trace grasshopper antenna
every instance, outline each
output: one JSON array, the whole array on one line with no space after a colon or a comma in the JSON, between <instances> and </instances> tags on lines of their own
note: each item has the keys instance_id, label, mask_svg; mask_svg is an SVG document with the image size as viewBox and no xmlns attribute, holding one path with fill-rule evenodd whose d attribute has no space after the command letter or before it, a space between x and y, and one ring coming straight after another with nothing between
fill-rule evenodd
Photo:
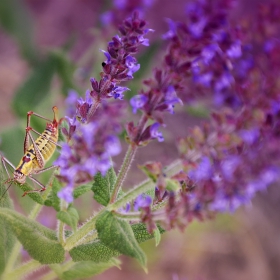
<instances>
[{"instance_id":1,"label":"grasshopper antenna","mask_svg":"<svg viewBox=\"0 0 280 280\"><path fill-rule=\"evenodd\" d=\"M5 194L6 194L8 190L11 186L13 182L11 182L8 187L4 192L1 197L0 200L1 201Z\"/></svg>"}]
</instances>

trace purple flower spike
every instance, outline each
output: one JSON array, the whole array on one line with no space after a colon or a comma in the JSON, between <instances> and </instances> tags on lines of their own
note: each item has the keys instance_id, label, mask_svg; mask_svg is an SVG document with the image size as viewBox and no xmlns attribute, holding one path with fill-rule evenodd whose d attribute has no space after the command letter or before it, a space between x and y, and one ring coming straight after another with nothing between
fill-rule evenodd
<instances>
[{"instance_id":1,"label":"purple flower spike","mask_svg":"<svg viewBox=\"0 0 280 280\"><path fill-rule=\"evenodd\" d=\"M135 114L136 113L138 109L142 108L146 103L148 101L148 97L144 95L140 94L138 95L136 95L130 99L130 103L133 109L133 113Z\"/></svg>"},{"instance_id":2,"label":"purple flower spike","mask_svg":"<svg viewBox=\"0 0 280 280\"><path fill-rule=\"evenodd\" d=\"M141 194L141 195L138 196L135 201L134 206L134 210L137 211L141 208L145 208L150 207L150 206L152 203L152 198L150 196L146 195L146 196Z\"/></svg>"}]
</instances>

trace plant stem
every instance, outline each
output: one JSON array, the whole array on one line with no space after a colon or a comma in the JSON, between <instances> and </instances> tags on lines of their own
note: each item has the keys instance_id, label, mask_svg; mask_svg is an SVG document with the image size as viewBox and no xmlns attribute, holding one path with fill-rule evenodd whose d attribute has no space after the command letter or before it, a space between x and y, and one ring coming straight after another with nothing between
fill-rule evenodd
<instances>
[{"instance_id":1,"label":"plant stem","mask_svg":"<svg viewBox=\"0 0 280 280\"><path fill-rule=\"evenodd\" d=\"M131 201L137 197L139 195L155 187L155 183L148 179L129 191L123 196L114 203L110 205L109 204L106 210L111 211L115 210L116 211L122 207L127 203ZM182 161L178 160L169 165L165 171L165 172L168 178L176 174L180 171L181 171L183 167L181 162Z\"/></svg>"},{"instance_id":2,"label":"plant stem","mask_svg":"<svg viewBox=\"0 0 280 280\"><path fill-rule=\"evenodd\" d=\"M58 219L58 239L62 246L64 246L65 242L65 237L64 233L65 223ZM66 211L67 209L67 202L66 202L62 199L60 203L60 210L62 211Z\"/></svg>"},{"instance_id":3,"label":"plant stem","mask_svg":"<svg viewBox=\"0 0 280 280\"><path fill-rule=\"evenodd\" d=\"M114 186L110 201L110 204L114 203L117 197L117 195L126 177L130 167L135 155L137 150L137 146L133 145L130 145L126 153L123 163L119 172L117 178L116 182Z\"/></svg>"},{"instance_id":4,"label":"plant stem","mask_svg":"<svg viewBox=\"0 0 280 280\"><path fill-rule=\"evenodd\" d=\"M143 182L139 185L132 189L122 197L118 200L111 204L110 204L105 208L101 210L98 214L93 217L87 222L68 238L67 238L64 246L65 250L70 250L74 247L81 243L83 238L85 238L89 233L95 229L95 223L98 218L105 210L110 211L116 211L120 208L124 206L126 203L131 201L137 197L138 195L143 193L153 188L154 188L154 183L150 179ZM168 166L165 172L168 177L170 177L176 174L181 171L183 167L181 161L182 160L177 160Z\"/></svg>"},{"instance_id":5,"label":"plant stem","mask_svg":"<svg viewBox=\"0 0 280 280\"><path fill-rule=\"evenodd\" d=\"M81 240L89 234L89 233L95 229L95 223L97 219L105 210L106 209L102 209L97 215L92 218L69 237L66 239L65 246L64 245L65 250L70 250L74 247L81 242Z\"/></svg>"},{"instance_id":6,"label":"plant stem","mask_svg":"<svg viewBox=\"0 0 280 280\"><path fill-rule=\"evenodd\" d=\"M5 279L14 280L21 279L31 273L35 270L39 270L38 269L43 267L41 263L35 260L30 260L32 261L27 262L10 272L4 275L1 276L4 277L0 279Z\"/></svg>"}]
</instances>

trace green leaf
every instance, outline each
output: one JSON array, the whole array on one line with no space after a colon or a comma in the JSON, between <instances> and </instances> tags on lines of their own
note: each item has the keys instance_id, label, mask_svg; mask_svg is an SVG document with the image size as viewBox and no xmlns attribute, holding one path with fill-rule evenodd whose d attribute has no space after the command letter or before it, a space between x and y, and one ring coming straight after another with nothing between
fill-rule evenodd
<instances>
[{"instance_id":1,"label":"green leaf","mask_svg":"<svg viewBox=\"0 0 280 280\"><path fill-rule=\"evenodd\" d=\"M156 248L158 246L161 240L161 235L160 231L158 227L156 227L156 229L154 229L153 233L155 238L155 242Z\"/></svg>"},{"instance_id":2,"label":"green leaf","mask_svg":"<svg viewBox=\"0 0 280 280\"><path fill-rule=\"evenodd\" d=\"M131 226L134 233L135 237L137 241L137 242L141 243L147 240L154 238L154 234L150 234L147 230L146 225L142 223L137 223L139 224L134 224ZM161 235L163 233L166 231L163 229L159 226L157 226Z\"/></svg>"},{"instance_id":3,"label":"green leaf","mask_svg":"<svg viewBox=\"0 0 280 280\"><path fill-rule=\"evenodd\" d=\"M70 255L74 261L88 261L90 260L96 262L105 262L109 260L113 257L116 257L122 254L117 250L111 249L98 240L87 244L83 244L73 248L69 251ZM141 223L139 224L135 224L131 226L133 232L138 243L141 243L153 238L154 238L154 234L149 234L147 230L145 224ZM157 227L161 235L165 231L161 227Z\"/></svg>"},{"instance_id":4,"label":"green leaf","mask_svg":"<svg viewBox=\"0 0 280 280\"><path fill-rule=\"evenodd\" d=\"M62 276L64 280L86 279L86 278L99 274L108 269L114 266L115 266L119 267L120 263L120 261L115 259L113 259L109 261L104 263L97 263L90 261L84 261L75 263L68 271L64 272Z\"/></svg>"},{"instance_id":5,"label":"green leaf","mask_svg":"<svg viewBox=\"0 0 280 280\"><path fill-rule=\"evenodd\" d=\"M43 101L44 101L49 92L51 84L52 79L55 72L55 63L52 57L48 56L45 60L38 64L22 86L16 91L13 102L13 107L16 113L20 116L26 116L26 113Z\"/></svg>"},{"instance_id":6,"label":"green leaf","mask_svg":"<svg viewBox=\"0 0 280 280\"><path fill-rule=\"evenodd\" d=\"M87 244L83 244L73 248L69 251L70 255L75 262L80 261L93 261L97 263L101 262L105 262L109 261L112 257L116 257L120 255L120 252L109 248L99 241L95 241Z\"/></svg>"},{"instance_id":7,"label":"green leaf","mask_svg":"<svg viewBox=\"0 0 280 280\"><path fill-rule=\"evenodd\" d=\"M44 205L44 200L42 198L40 193L36 192L34 193L28 193L27 195L33 200L39 204ZM20 184L16 182L13 183L18 186L22 191L26 192L27 191L31 191L35 189L31 187L28 183L22 184ZM21 198L24 199L26 198Z\"/></svg>"},{"instance_id":8,"label":"green leaf","mask_svg":"<svg viewBox=\"0 0 280 280\"><path fill-rule=\"evenodd\" d=\"M30 256L42 264L61 263L64 259L64 250L62 246L58 243L57 238L55 232L43 226L37 222L27 218L20 214L12 210L4 208L0 208L0 216L11 228L13 232Z\"/></svg>"},{"instance_id":9,"label":"green leaf","mask_svg":"<svg viewBox=\"0 0 280 280\"><path fill-rule=\"evenodd\" d=\"M67 211L61 211L57 213L56 217L60 220L68 225L69 225L75 232L77 228L77 224L79 219L79 215L77 211L73 206L69 205Z\"/></svg>"},{"instance_id":10,"label":"green leaf","mask_svg":"<svg viewBox=\"0 0 280 280\"><path fill-rule=\"evenodd\" d=\"M132 257L137 259L146 272L146 257L144 253L138 244L131 227L128 222L116 218L110 211L106 211L100 215L96 222L96 228L98 232L98 236L102 243L109 247L110 249L119 251L121 253Z\"/></svg>"},{"instance_id":11,"label":"green leaf","mask_svg":"<svg viewBox=\"0 0 280 280\"><path fill-rule=\"evenodd\" d=\"M55 175L52 184L48 187L52 187L52 189L50 193L44 203L47 206L53 207L56 211L60 211L60 200L57 195L58 192L61 188L61 184L57 178Z\"/></svg>"},{"instance_id":12,"label":"green leaf","mask_svg":"<svg viewBox=\"0 0 280 280\"><path fill-rule=\"evenodd\" d=\"M74 83L73 82L73 78L75 69L74 65L66 55L65 53L60 50L55 50L57 51L52 51L51 55L55 64L57 74L61 80L62 84L62 91L65 96L67 96L70 89L76 89L76 87Z\"/></svg>"},{"instance_id":13,"label":"green leaf","mask_svg":"<svg viewBox=\"0 0 280 280\"><path fill-rule=\"evenodd\" d=\"M110 200L110 195L114 185L116 181L116 175L114 170L112 166L108 171L104 177L100 174L102 173L97 173L94 178L94 182L92 188L93 193L94 191L94 198L96 201L104 206L108 205L108 204Z\"/></svg>"},{"instance_id":14,"label":"green leaf","mask_svg":"<svg viewBox=\"0 0 280 280\"><path fill-rule=\"evenodd\" d=\"M91 185L93 184L85 184L87 185L82 185L74 189L73 194L74 199L75 199L87 192L91 190L92 186Z\"/></svg>"},{"instance_id":15,"label":"green leaf","mask_svg":"<svg viewBox=\"0 0 280 280\"><path fill-rule=\"evenodd\" d=\"M10 227L6 224L4 219L0 216L0 253L0 275L1 275L5 268L7 260L10 254L13 247L13 245L16 239ZM5 180L4 172L4 168L3 170L2 165L0 162L0 208L13 208L13 205L11 200L6 191L6 185L1 183ZM5 195L3 195L4 193L5 191Z\"/></svg>"},{"instance_id":16,"label":"green leaf","mask_svg":"<svg viewBox=\"0 0 280 280\"><path fill-rule=\"evenodd\" d=\"M173 191L175 192L181 189L181 187L178 181L176 180L171 179L167 178L166 179L166 189L169 191Z\"/></svg>"}]
</instances>

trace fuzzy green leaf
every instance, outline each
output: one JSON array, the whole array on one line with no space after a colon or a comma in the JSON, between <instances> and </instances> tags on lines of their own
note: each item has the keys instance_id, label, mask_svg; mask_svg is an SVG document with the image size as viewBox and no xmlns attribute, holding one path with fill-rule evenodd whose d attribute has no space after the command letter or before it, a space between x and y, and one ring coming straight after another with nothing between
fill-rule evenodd
<instances>
[{"instance_id":1,"label":"fuzzy green leaf","mask_svg":"<svg viewBox=\"0 0 280 280\"><path fill-rule=\"evenodd\" d=\"M64 259L64 250L62 246L57 241L56 233L53 231L43 226L37 222L27 218L20 214L12 210L4 208L0 208L0 216L11 228L13 232L30 256L42 264L61 263Z\"/></svg>"},{"instance_id":2,"label":"fuzzy green leaf","mask_svg":"<svg viewBox=\"0 0 280 280\"><path fill-rule=\"evenodd\" d=\"M53 59L50 55L47 58L36 66L33 71L27 79L22 85L15 93L13 103L13 107L19 116L26 116L26 112L27 112L32 108L34 108L45 99L49 92L51 84L51 82L55 72L55 64Z\"/></svg>"},{"instance_id":3,"label":"fuzzy green leaf","mask_svg":"<svg viewBox=\"0 0 280 280\"><path fill-rule=\"evenodd\" d=\"M52 187L52 189L50 193L44 203L46 206L50 206L54 208L56 211L60 211L60 200L57 195L58 192L61 188L61 184L55 175L52 184L48 187Z\"/></svg>"},{"instance_id":4,"label":"fuzzy green leaf","mask_svg":"<svg viewBox=\"0 0 280 280\"><path fill-rule=\"evenodd\" d=\"M116 257L120 255L118 251L110 249L99 241L94 241L94 242L87 244L83 244L73 248L69 252L74 262L81 261L93 261L97 263L102 262L106 262L112 258L112 257Z\"/></svg>"},{"instance_id":5,"label":"fuzzy green leaf","mask_svg":"<svg viewBox=\"0 0 280 280\"><path fill-rule=\"evenodd\" d=\"M94 199L99 203L105 206L109 204L110 199L110 195L114 185L116 181L116 175L114 170L112 166L108 171L104 177L100 174L102 173L97 173L94 178L94 182L92 188L93 193L94 191Z\"/></svg>"},{"instance_id":6,"label":"fuzzy green leaf","mask_svg":"<svg viewBox=\"0 0 280 280\"><path fill-rule=\"evenodd\" d=\"M82 185L74 189L73 194L74 199L75 199L87 192L91 190L92 187L91 184L85 184L87 185Z\"/></svg>"},{"instance_id":7,"label":"fuzzy green leaf","mask_svg":"<svg viewBox=\"0 0 280 280\"><path fill-rule=\"evenodd\" d=\"M68 211L61 211L56 214L57 218L68 225L69 225L75 232L77 228L77 224L79 219L79 215L77 211L74 207L70 205L67 210Z\"/></svg>"},{"instance_id":8,"label":"fuzzy green leaf","mask_svg":"<svg viewBox=\"0 0 280 280\"><path fill-rule=\"evenodd\" d=\"M109 247L110 249L119 251L120 253L136 258L144 269L145 271L146 265L146 257L144 253L138 244L131 227L127 221L121 220L117 218L109 211L105 211L96 221L96 228L98 232L98 236L102 243Z\"/></svg>"},{"instance_id":9,"label":"fuzzy green leaf","mask_svg":"<svg viewBox=\"0 0 280 280\"><path fill-rule=\"evenodd\" d=\"M6 264L8 258L12 249L14 243L16 239L10 227L6 224L4 219L0 216L0 253L0 276L3 271L4 271ZM0 183L0 208L13 208L13 205L11 200L6 191L6 187L5 184ZM2 167L1 162L0 164L0 182L3 182L5 178Z\"/></svg>"},{"instance_id":10,"label":"fuzzy green leaf","mask_svg":"<svg viewBox=\"0 0 280 280\"><path fill-rule=\"evenodd\" d=\"M84 261L75 263L69 270L63 273L62 278L64 280L86 279L92 276L97 275L110 268L111 267L115 266L119 267L120 263L120 261L115 259L110 260L110 261L102 263L98 263L98 264L92 261Z\"/></svg>"},{"instance_id":11,"label":"fuzzy green leaf","mask_svg":"<svg viewBox=\"0 0 280 280\"><path fill-rule=\"evenodd\" d=\"M36 192L34 193L28 193L27 196L28 196L33 200L39 204L44 205L44 200L42 198L40 193ZM31 191L35 189L31 187L28 183L23 184L15 183L17 182L13 183L18 186L22 191L26 192L27 191Z\"/></svg>"},{"instance_id":12,"label":"fuzzy green leaf","mask_svg":"<svg viewBox=\"0 0 280 280\"><path fill-rule=\"evenodd\" d=\"M88 261L90 260L96 262L105 262L109 260L113 257L116 257L122 254L119 251L111 249L98 240L91 243L85 244L80 245L71 249L69 253L74 261ZM142 224L135 224L131 226L132 230L138 243L141 243L153 238L155 234L151 234L147 232L146 225L141 223ZM165 231L160 227L158 227L160 233L162 234Z\"/></svg>"},{"instance_id":13,"label":"fuzzy green leaf","mask_svg":"<svg viewBox=\"0 0 280 280\"><path fill-rule=\"evenodd\" d=\"M136 239L138 243L141 243L146 241L147 240L154 238L154 234L150 234L147 230L146 225L142 223L137 223L139 224L134 224L131 226L134 233ZM165 230L159 226L157 226L161 235L163 232L164 234Z\"/></svg>"},{"instance_id":14,"label":"fuzzy green leaf","mask_svg":"<svg viewBox=\"0 0 280 280\"><path fill-rule=\"evenodd\" d=\"M156 227L156 228L153 232L155 238L156 248L158 246L161 240L161 235L160 231L158 227Z\"/></svg>"}]
</instances>

